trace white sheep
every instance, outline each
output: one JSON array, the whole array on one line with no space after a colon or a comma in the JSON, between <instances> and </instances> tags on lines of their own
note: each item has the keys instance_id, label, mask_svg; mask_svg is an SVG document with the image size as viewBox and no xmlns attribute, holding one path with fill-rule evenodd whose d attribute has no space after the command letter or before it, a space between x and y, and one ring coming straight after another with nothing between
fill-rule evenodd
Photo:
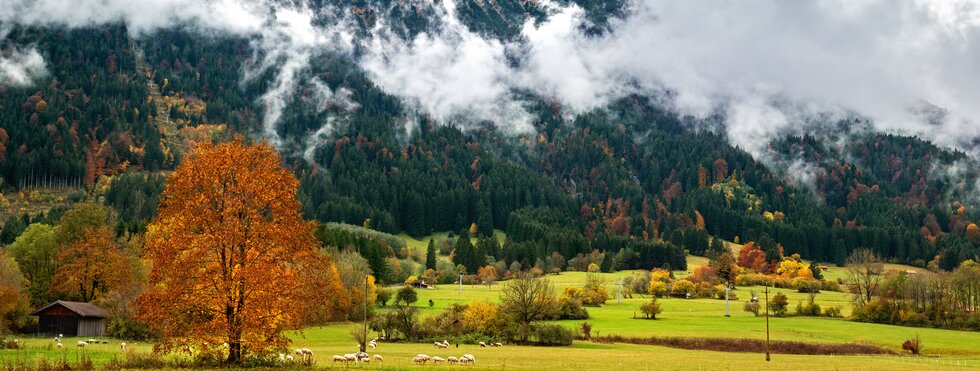
<instances>
[{"instance_id":1,"label":"white sheep","mask_svg":"<svg viewBox=\"0 0 980 371\"><path fill-rule=\"evenodd\" d=\"M368 357L364 357L359 359L359 361L362 363L370 363L371 359Z\"/></svg>"},{"instance_id":2,"label":"white sheep","mask_svg":"<svg viewBox=\"0 0 980 371\"><path fill-rule=\"evenodd\" d=\"M475 364L475 358L473 355L469 354L464 354L461 358L461 360L465 359L466 361L466 363L471 363Z\"/></svg>"},{"instance_id":3,"label":"white sheep","mask_svg":"<svg viewBox=\"0 0 980 371\"><path fill-rule=\"evenodd\" d=\"M285 357L287 362L291 362L290 363L294 361L294 357L291 355L286 355L286 357Z\"/></svg>"},{"instance_id":4,"label":"white sheep","mask_svg":"<svg viewBox=\"0 0 980 371\"><path fill-rule=\"evenodd\" d=\"M124 342L123 341L120 345L120 347L121 351L125 352L126 348L126 345L128 345Z\"/></svg>"},{"instance_id":5,"label":"white sheep","mask_svg":"<svg viewBox=\"0 0 980 371\"><path fill-rule=\"evenodd\" d=\"M428 359L417 356L413 358L412 361L415 364L424 364L426 363Z\"/></svg>"},{"instance_id":6,"label":"white sheep","mask_svg":"<svg viewBox=\"0 0 980 371\"><path fill-rule=\"evenodd\" d=\"M302 357L304 354L302 349L295 349L294 354L295 352L295 355Z\"/></svg>"},{"instance_id":7,"label":"white sheep","mask_svg":"<svg viewBox=\"0 0 980 371\"><path fill-rule=\"evenodd\" d=\"M499 342L495 342L494 344L493 342L493 347L502 347L503 345L503 344Z\"/></svg>"},{"instance_id":8,"label":"white sheep","mask_svg":"<svg viewBox=\"0 0 980 371\"><path fill-rule=\"evenodd\" d=\"M383 356L379 355L380 354L375 354L373 358L378 362L383 362L384 360Z\"/></svg>"},{"instance_id":9,"label":"white sheep","mask_svg":"<svg viewBox=\"0 0 980 371\"><path fill-rule=\"evenodd\" d=\"M431 357L425 354L419 354L415 357L425 359L427 362Z\"/></svg>"},{"instance_id":10,"label":"white sheep","mask_svg":"<svg viewBox=\"0 0 980 371\"><path fill-rule=\"evenodd\" d=\"M432 361L437 364L445 362L445 359L442 358L437 356L435 356L431 358Z\"/></svg>"},{"instance_id":11,"label":"white sheep","mask_svg":"<svg viewBox=\"0 0 980 371\"><path fill-rule=\"evenodd\" d=\"M485 347L487 346L486 343L481 341L481 342L478 343L480 347Z\"/></svg>"},{"instance_id":12,"label":"white sheep","mask_svg":"<svg viewBox=\"0 0 980 371\"><path fill-rule=\"evenodd\" d=\"M459 359L453 356L449 356L448 358L447 356L447 362L450 364L457 364L459 361Z\"/></svg>"},{"instance_id":13,"label":"white sheep","mask_svg":"<svg viewBox=\"0 0 980 371\"><path fill-rule=\"evenodd\" d=\"M437 348L442 349L448 348L448 345L447 345L443 343L438 342L434 342L434 346Z\"/></svg>"},{"instance_id":14,"label":"white sheep","mask_svg":"<svg viewBox=\"0 0 980 371\"><path fill-rule=\"evenodd\" d=\"M356 362L358 359L357 355L355 354L345 354L344 356L347 362Z\"/></svg>"},{"instance_id":15,"label":"white sheep","mask_svg":"<svg viewBox=\"0 0 980 371\"><path fill-rule=\"evenodd\" d=\"M286 361L285 354L283 353L279 353L278 356L279 362L284 362Z\"/></svg>"},{"instance_id":16,"label":"white sheep","mask_svg":"<svg viewBox=\"0 0 980 371\"><path fill-rule=\"evenodd\" d=\"M372 342L371 341L368 345L368 347L372 348L373 349L377 347L376 343Z\"/></svg>"},{"instance_id":17,"label":"white sheep","mask_svg":"<svg viewBox=\"0 0 980 371\"><path fill-rule=\"evenodd\" d=\"M304 356L308 356L312 357L313 355L313 351L307 348L302 348L304 349L300 349L300 350Z\"/></svg>"},{"instance_id":18,"label":"white sheep","mask_svg":"<svg viewBox=\"0 0 980 371\"><path fill-rule=\"evenodd\" d=\"M346 357L339 355L334 355L332 359L333 359L333 362L342 362L346 363Z\"/></svg>"},{"instance_id":19,"label":"white sheep","mask_svg":"<svg viewBox=\"0 0 980 371\"><path fill-rule=\"evenodd\" d=\"M77 347L85 347L89 344L87 342L83 341L79 341L76 343Z\"/></svg>"},{"instance_id":20,"label":"white sheep","mask_svg":"<svg viewBox=\"0 0 980 371\"><path fill-rule=\"evenodd\" d=\"M59 342L55 345L59 348L62 348L62 343Z\"/></svg>"}]
</instances>

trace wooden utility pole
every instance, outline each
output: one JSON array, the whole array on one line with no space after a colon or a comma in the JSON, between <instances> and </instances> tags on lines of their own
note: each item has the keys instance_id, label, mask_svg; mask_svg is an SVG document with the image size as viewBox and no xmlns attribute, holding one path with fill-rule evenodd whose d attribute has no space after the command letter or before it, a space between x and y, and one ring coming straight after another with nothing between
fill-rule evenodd
<instances>
[{"instance_id":1,"label":"wooden utility pole","mask_svg":"<svg viewBox=\"0 0 980 371\"><path fill-rule=\"evenodd\" d=\"M768 299L769 287L769 283L767 280L766 285L764 292L765 292L766 306L765 310L766 324L766 343L765 348L766 362L770 361L770 344L769 321L769 303Z\"/></svg>"},{"instance_id":2,"label":"wooden utility pole","mask_svg":"<svg viewBox=\"0 0 980 371\"><path fill-rule=\"evenodd\" d=\"M363 335L359 342L360 342L360 352L366 352L366 339L368 335L367 330L367 320L368 316L367 305L368 300L369 280L369 276L365 275L364 294L364 302L363 309L364 313L363 324Z\"/></svg>"}]
</instances>

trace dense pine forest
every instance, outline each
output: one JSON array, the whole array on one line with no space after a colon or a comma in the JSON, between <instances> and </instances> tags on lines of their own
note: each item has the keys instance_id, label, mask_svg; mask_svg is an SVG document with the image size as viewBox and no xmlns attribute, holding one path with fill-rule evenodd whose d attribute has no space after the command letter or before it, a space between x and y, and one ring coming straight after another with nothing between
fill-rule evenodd
<instances>
[{"instance_id":1,"label":"dense pine forest","mask_svg":"<svg viewBox=\"0 0 980 371\"><path fill-rule=\"evenodd\" d=\"M549 98L527 95L527 108L533 115L533 132L514 134L491 122L443 122L420 112L374 84L366 74L341 56L325 53L314 57L309 75L286 102L276 131L287 166L299 177L302 212L309 219L369 226L379 232L420 236L443 231L467 231L474 224L480 236L502 229L509 238L490 257L527 266L594 253L606 254L603 270L668 266L684 270L684 252L703 255L712 236L730 241L774 240L786 256L796 253L809 259L843 264L853 250L868 248L891 261L948 270L980 255L976 162L965 154L913 137L865 131L860 118L833 123L835 133L780 137L764 148L741 148L706 123L675 113L665 103L634 94L601 108L575 116ZM133 35L123 24L73 29L16 27L5 37L0 52L35 46L49 63L47 76L31 86L0 86L0 171L4 195L29 195L34 188L68 188L77 199L95 196L116 211L116 236L141 233L154 215L165 177L197 143L224 140L241 135L260 142L264 137L262 96L274 82L269 70L243 80L242 75L259 56L247 39L224 35L202 35L181 27ZM507 39L518 36L522 22L545 14L520 2L469 2L458 9L462 21L475 31ZM373 12L389 11L407 36L428 28L425 7L354 2L350 5L365 29L374 23ZM361 241L356 231L337 231L328 226L318 237L336 244L356 245L374 270L384 278L384 259L398 254L397 249ZM54 208L44 215L25 213L17 201L3 207L2 243L10 243L33 221L57 219L63 209ZM622 8L617 2L576 1L594 18L588 33L600 34ZM788 164L806 163L810 182L801 182ZM488 263L478 254L464 264L471 272ZM329 122L329 134L318 131Z\"/></svg>"}]
</instances>

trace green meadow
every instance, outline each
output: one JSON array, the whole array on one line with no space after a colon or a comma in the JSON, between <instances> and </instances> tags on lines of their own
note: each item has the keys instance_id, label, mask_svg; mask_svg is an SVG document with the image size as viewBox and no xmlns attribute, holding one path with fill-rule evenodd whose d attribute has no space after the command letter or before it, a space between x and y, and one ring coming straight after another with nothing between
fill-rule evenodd
<instances>
[{"instance_id":1,"label":"green meadow","mask_svg":"<svg viewBox=\"0 0 980 371\"><path fill-rule=\"evenodd\" d=\"M293 335L293 348L308 348L314 351L315 366L323 368L407 369L468 369L685 370L785 370L790 369L819 370L980 369L980 333L862 323L838 318L790 316L781 318L770 317L770 335L772 339L823 343L869 343L900 352L904 340L916 335L922 339L924 356L818 356L773 354L771 362L766 362L763 354L688 350L646 345L624 344L603 344L577 340L571 347L505 346L501 348L483 348L467 344L440 350L429 344L383 343L369 353L383 355L385 362L366 365L344 365L331 362L332 355L356 352L357 346L349 333L351 327L361 324L340 323L306 329ZM639 317L638 308L651 298L638 294L619 300L617 282L623 277L647 272L622 271L614 273L600 273L612 298L602 307L588 307L593 336L616 335L643 337L712 337L766 339L765 319L741 309L753 290L764 300L763 287L740 287L734 291L737 298L729 302L730 317L725 317L725 300L664 298L660 300L663 310L656 320L633 319ZM97 367L126 356L120 349L118 340L111 339L109 345L93 344L81 349L75 346L78 339L65 337L62 348L57 348L52 339L21 336L22 349L0 351L0 369L15 368L14 365L35 364L41 359L54 363L65 361L73 363L88 357ZM419 289L417 305L421 316L433 315L452 305L481 301L497 302L504 281L491 286L446 284L429 289ZM477 358L476 365L412 365L410 359L419 353L443 357L471 354ZM587 275L581 271L546 276L559 294L567 287L582 287ZM850 314L849 295L839 292L824 291L816 295L816 302L823 308L834 306L841 308L845 316ZM789 313L794 313L796 304L807 300L807 295L794 290L770 289L770 296L780 291L789 297ZM127 354L151 353L152 344L127 341ZM675 277L682 278L696 267L707 262L707 258L690 256L688 271L674 271ZM423 254L429 238L417 239L403 236L410 246ZM556 322L577 331L584 320ZM831 266L827 277L843 277L844 269ZM904 266L889 266L889 269L912 269Z\"/></svg>"}]
</instances>

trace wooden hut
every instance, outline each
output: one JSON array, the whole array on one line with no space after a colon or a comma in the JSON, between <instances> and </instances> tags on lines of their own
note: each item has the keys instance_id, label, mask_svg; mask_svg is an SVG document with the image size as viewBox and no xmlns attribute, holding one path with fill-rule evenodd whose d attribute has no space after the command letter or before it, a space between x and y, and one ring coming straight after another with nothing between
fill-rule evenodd
<instances>
[{"instance_id":1,"label":"wooden hut","mask_svg":"<svg viewBox=\"0 0 980 371\"><path fill-rule=\"evenodd\" d=\"M79 302L64 301L60 300L49 304L35 311L31 315L39 317L39 332L50 335L62 334L68 337L96 337L104 335L108 316L104 310L94 304Z\"/></svg>"}]
</instances>

